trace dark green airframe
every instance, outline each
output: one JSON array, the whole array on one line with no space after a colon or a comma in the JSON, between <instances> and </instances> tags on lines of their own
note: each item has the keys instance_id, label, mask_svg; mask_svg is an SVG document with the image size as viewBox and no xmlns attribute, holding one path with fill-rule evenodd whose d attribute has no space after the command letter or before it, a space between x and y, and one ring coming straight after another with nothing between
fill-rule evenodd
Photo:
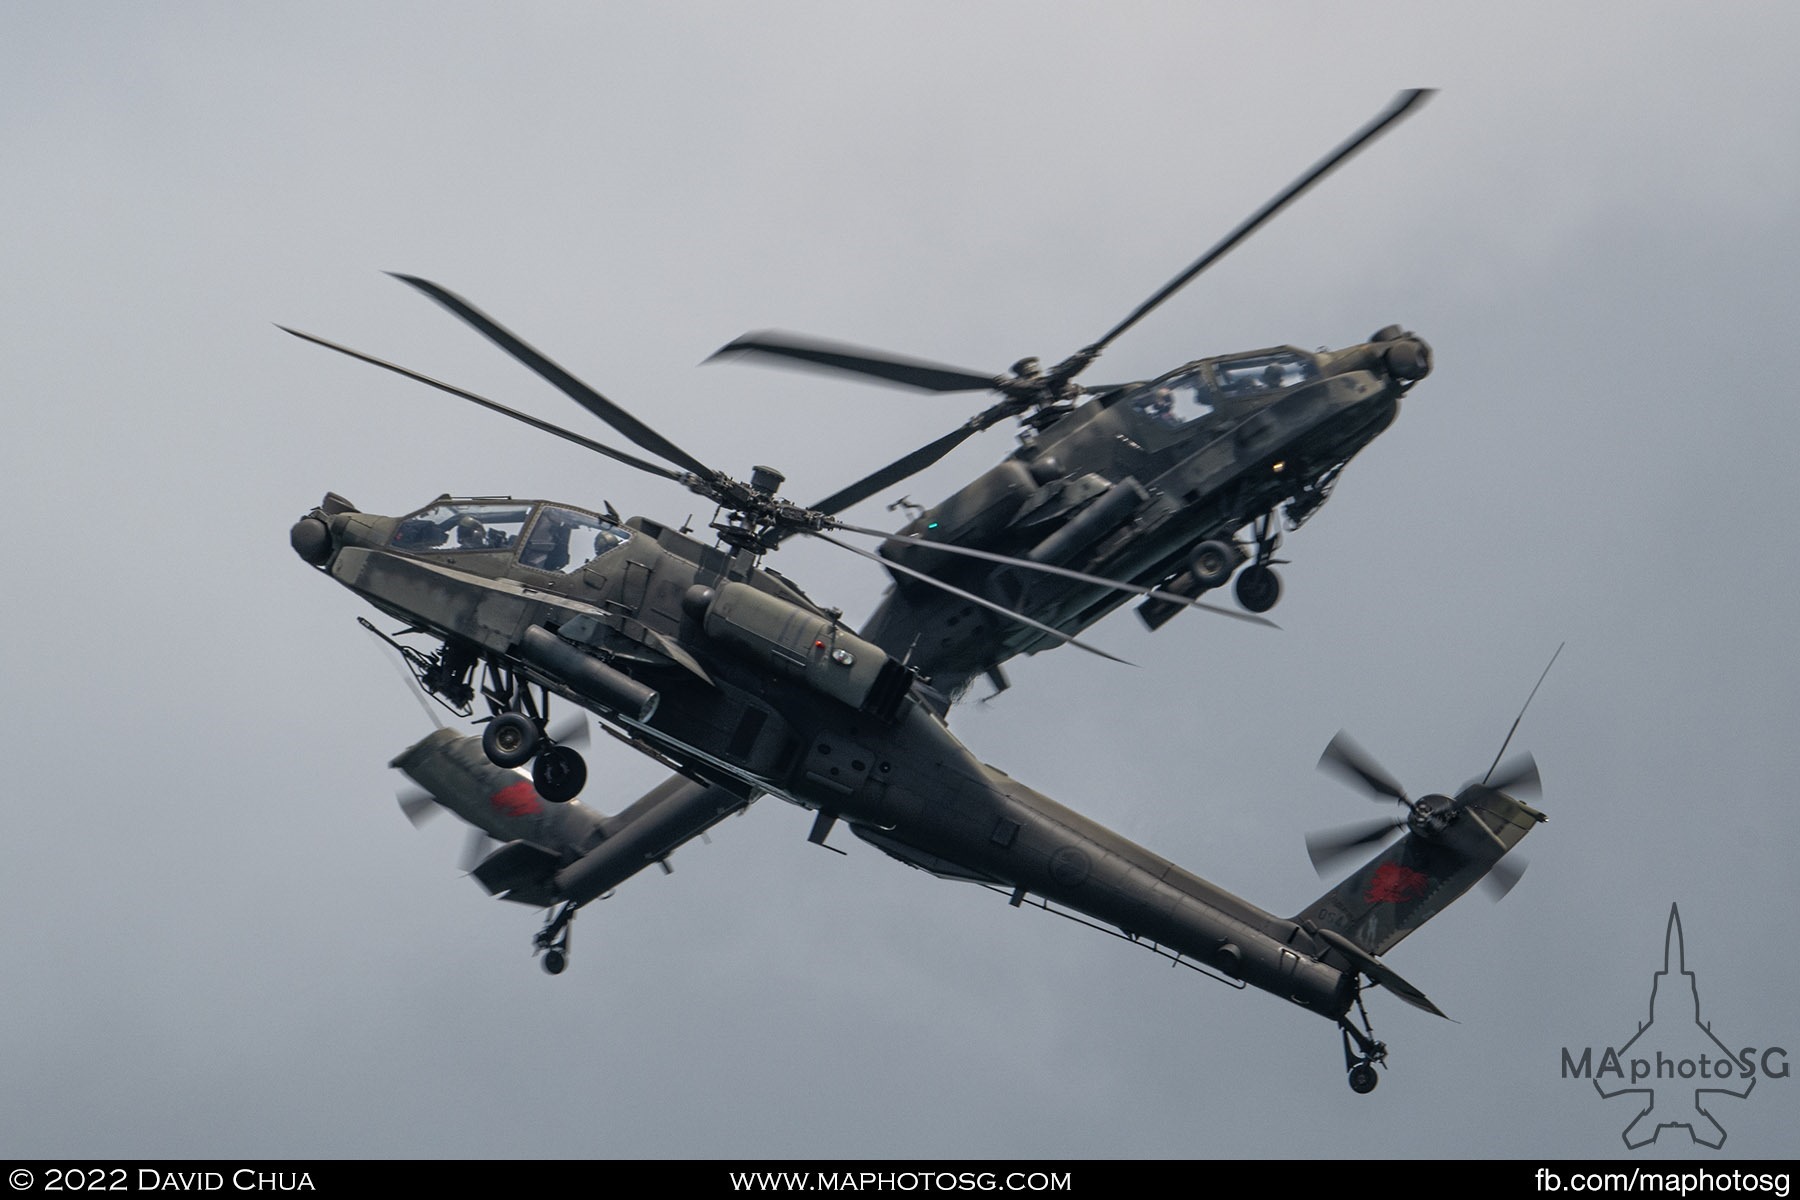
<instances>
[{"instance_id":1,"label":"dark green airframe","mask_svg":"<svg viewBox=\"0 0 1800 1200\"><path fill-rule=\"evenodd\" d=\"M1149 599L1138 610L1148 627L1158 629L1192 600L1232 580L1242 609L1266 613L1282 593L1275 566L1283 528L1294 530L1319 511L1349 460L1392 423L1404 396L1432 370L1431 348L1415 334L1391 324L1355 346L1310 352L1289 345L1198 359L1140 384L1092 386L1075 382L1108 345L1309 189L1417 108L1431 93L1408 91L1099 339L1046 371L1030 358L998 376L782 332L749 333L714 356L749 356L936 393L995 391L1001 399L958 428L815 504L816 510L835 515L933 463L974 433L1016 416L1022 427L1017 451L942 502L922 510L882 548L895 585L864 629L955 699L983 674L1004 689L1003 661L1061 644L1133 597L1131 593L1088 575L1179 596ZM1072 570L1075 576L999 568L969 552L986 552ZM931 585L944 582L990 603L985 607ZM1018 622L999 611L1028 614L1055 633Z\"/></svg>"},{"instance_id":2,"label":"dark green airframe","mask_svg":"<svg viewBox=\"0 0 1800 1200\"><path fill-rule=\"evenodd\" d=\"M571 799L586 771L572 750L544 745L542 723L551 693L589 709L640 749L674 767L683 782L641 807L637 819L664 828L665 840L682 841L765 793L816 811L813 839L823 843L835 822L900 860L949 878L977 881L1069 909L1229 978L1273 992L1339 1023L1358 1086L1371 1086L1384 1049L1347 1019L1366 976L1420 1007L1437 1010L1375 957L1471 887L1542 817L1500 789L1474 784L1429 816L1413 818L1406 836L1295 917L1279 918L1216 887L978 760L947 727L941 708L906 667L756 561L755 551L709 546L647 518L619 520L557 503L443 498L403 518L371 516L332 496L295 526L291 540L302 557L406 627L440 641L437 651L412 658L429 689L466 705L476 684L497 713L483 738L489 757L511 767L533 760L536 791L550 801ZM564 948L556 943L576 907L605 893L653 861L625 827L576 856L557 846L512 851L504 889L561 906L539 940L560 970Z\"/></svg>"},{"instance_id":3,"label":"dark green airframe","mask_svg":"<svg viewBox=\"0 0 1800 1200\"><path fill-rule=\"evenodd\" d=\"M402 625L391 637L422 687L459 715L488 710L480 740L440 731L394 760L444 805L506 843L472 872L492 893L551 910L534 943L551 974L564 970L574 913L727 815L771 794L815 812L811 840L824 845L837 824L905 864L1080 916L1228 983L1271 991L1338 1024L1352 1088L1372 1090L1387 1049L1370 1034L1360 995L1370 982L1431 1013L1438 1009L1378 957L1491 872L1543 815L1510 794L1536 785L1535 767L1502 771L1448 795L1412 800L1359 750L1335 742L1323 761L1405 808L1404 817L1350 840L1357 848L1400 830L1404 835L1294 917L1278 917L1197 877L977 759L946 725L955 682L999 663L939 656L950 689L921 676L927 594L1059 645L1130 593L1176 610L1204 588L1149 586L1172 575L1168 549L1127 554L1121 529L1106 526L1147 488L1033 475L1028 454L996 470L1038 490L1017 505L990 471L953 522L915 521L932 546L890 537L882 561L912 592L907 611L890 602L861 633L761 562L786 537L862 532L833 515L919 465L915 454L811 509L781 498L781 474L759 466L746 484L713 469L591 388L460 297L422 279L404 277L661 462L649 461L308 334L297 335L407 375L679 484L717 504L711 545L654 520L547 501L445 496L398 518L370 515L330 493L290 533L296 554ZM1281 350L1194 363L1152 384L1112 390L1079 408L1038 407L1039 452L1088 453L1096 438L1160 481L1185 470L1202 494L1216 477L1240 500L1189 497L1144 526L1217 527L1247 503L1262 511L1294 492L1249 429L1287 426L1321 463L1350 452L1392 419L1396 392L1424 373L1424 344L1397 334L1332 356ZM676 774L611 818L569 804L587 781L583 757L548 731L552 695L577 704ZM1204 387L1209 410L1231 418L1216 436L1190 437L1162 406L1197 402ZM1058 545L1093 552L1096 531L1127 583L1077 571ZM976 551L972 589L942 579L953 550ZM1239 561L1233 543L1183 569L1228 576ZM981 545L1020 534L1038 539L1014 557ZM1089 597L1072 608L1058 586ZM1010 606L974 589L1009 591Z\"/></svg>"}]
</instances>

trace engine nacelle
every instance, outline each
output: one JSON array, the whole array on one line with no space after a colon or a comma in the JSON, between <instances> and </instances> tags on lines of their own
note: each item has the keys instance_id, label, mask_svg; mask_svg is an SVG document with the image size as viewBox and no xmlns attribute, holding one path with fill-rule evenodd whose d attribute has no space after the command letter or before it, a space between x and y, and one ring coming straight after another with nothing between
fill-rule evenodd
<instances>
[{"instance_id":1,"label":"engine nacelle","mask_svg":"<svg viewBox=\"0 0 1800 1200\"><path fill-rule=\"evenodd\" d=\"M761 665L803 682L811 689L884 721L894 721L911 686L912 674L878 647L825 617L744 583L726 582L709 597L699 594L713 589L691 590L683 606L701 620L705 634Z\"/></svg>"},{"instance_id":2,"label":"engine nacelle","mask_svg":"<svg viewBox=\"0 0 1800 1200\"><path fill-rule=\"evenodd\" d=\"M1048 536L1027 552L1026 559L1049 565L1064 565L1127 521L1149 499L1148 492L1133 478L1127 477L1109 488L1060 529Z\"/></svg>"},{"instance_id":3,"label":"engine nacelle","mask_svg":"<svg viewBox=\"0 0 1800 1200\"><path fill-rule=\"evenodd\" d=\"M901 532L911 536L954 544L979 545L1004 528L1039 490L1039 479L1016 459L1006 459L907 525ZM890 540L882 544L879 554L894 563L930 574L957 560L952 556L913 542ZM896 580L903 586L915 586L911 578L901 573Z\"/></svg>"}]
</instances>

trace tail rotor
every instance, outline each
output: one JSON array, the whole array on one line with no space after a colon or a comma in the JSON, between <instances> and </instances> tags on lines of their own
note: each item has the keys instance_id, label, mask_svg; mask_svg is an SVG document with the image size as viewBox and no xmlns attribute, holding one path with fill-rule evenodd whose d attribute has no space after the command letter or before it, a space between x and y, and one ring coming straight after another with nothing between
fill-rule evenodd
<instances>
[{"instance_id":1,"label":"tail rotor","mask_svg":"<svg viewBox=\"0 0 1800 1200\"><path fill-rule=\"evenodd\" d=\"M1483 779L1465 784L1453 798L1435 793L1414 801L1391 773L1345 731L1338 731L1319 758L1318 769L1351 785L1378 802L1394 801L1406 809L1406 815L1313 832L1306 837L1307 853L1321 877L1340 861L1402 833L1414 834L1425 844L1442 844L1452 824L1468 818L1479 829L1493 833L1479 811L1487 797L1499 794L1541 796L1541 777L1533 757L1523 753L1501 765L1497 760ZM1485 888L1496 901L1509 892L1526 869L1522 860L1495 858L1481 879ZM1495 847L1504 855L1510 845Z\"/></svg>"}]
</instances>

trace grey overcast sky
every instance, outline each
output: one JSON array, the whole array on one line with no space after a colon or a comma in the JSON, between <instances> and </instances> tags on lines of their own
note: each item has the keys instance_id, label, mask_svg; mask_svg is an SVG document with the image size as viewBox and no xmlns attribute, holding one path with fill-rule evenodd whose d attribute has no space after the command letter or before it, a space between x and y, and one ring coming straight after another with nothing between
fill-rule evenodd
<instances>
[{"instance_id":1,"label":"grey overcast sky","mask_svg":"<svg viewBox=\"0 0 1800 1200\"><path fill-rule=\"evenodd\" d=\"M1800 1048L1795 786L1800 769L1794 474L1800 422L1787 374L1800 304L1800 10L1789 4L863 3L9 3L0 4L0 378L4 384L6 865L0 876L0 1152L41 1156L1621 1156L1636 1102L1560 1076L1561 1049L1621 1044L1645 1018L1670 904L1679 903L1705 1018L1729 1046ZM680 520L696 501L677 489L279 333L293 323L593 433L583 413L383 270L418 272L464 293L708 461L739 474L770 461L810 500L964 421L971 403L700 359L742 331L781 326L985 369L1070 352L1104 330L1406 86L1442 87L1432 103L1112 347L1093 377L1142 378L1198 356L1276 344L1343 345L1399 321L1432 341L1438 366L1310 525L1290 538L1280 633L1191 613L1153 636L1122 612L1091 635L1136 669L1065 651L1017 663L1010 693L956 710L953 725L981 757L1266 908L1291 914L1319 894L1302 835L1374 813L1312 764L1342 726L1417 792L1481 774L1553 648L1569 643L1518 732L1547 781L1528 874L1501 905L1472 896L1389 956L1454 1022L1370 997L1392 1064L1375 1095L1350 1094L1332 1026L1259 992L1235 993L1119 942L900 866L856 842L844 858L806 844L807 815L769 799L581 916L570 971L552 980L528 955L538 918L461 878L452 821L415 832L395 808L389 758L428 728L346 594L294 559L285 531L328 488L373 511L402 512L441 492L540 495ZM1713 1152L1670 1130L1639 1159L1790 1155L1800 1148L1800 1079L1763 1077L1747 1097L1710 1102L1730 1139ZM883 587L876 569L826 546L792 545L777 564L822 601L865 615ZM588 803L613 810L659 778L655 765L596 743ZM1011 448L1000 427L894 492L935 501Z\"/></svg>"}]
</instances>

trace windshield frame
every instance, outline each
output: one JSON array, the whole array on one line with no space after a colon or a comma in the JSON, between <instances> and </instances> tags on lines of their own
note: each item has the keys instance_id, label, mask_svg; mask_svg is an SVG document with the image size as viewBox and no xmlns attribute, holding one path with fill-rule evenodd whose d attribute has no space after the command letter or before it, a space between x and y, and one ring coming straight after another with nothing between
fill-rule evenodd
<instances>
[{"instance_id":1,"label":"windshield frame","mask_svg":"<svg viewBox=\"0 0 1800 1200\"><path fill-rule=\"evenodd\" d=\"M548 501L539 503L518 542L518 562L521 567L554 576L571 577L578 574L590 564L631 540L633 532L618 521L571 505ZM584 538L576 531L588 531Z\"/></svg>"},{"instance_id":2,"label":"windshield frame","mask_svg":"<svg viewBox=\"0 0 1800 1200\"><path fill-rule=\"evenodd\" d=\"M537 502L490 498L466 499L439 497L429 504L397 519L388 545L398 551L421 555L511 553L516 549L520 533L530 523Z\"/></svg>"}]
</instances>

